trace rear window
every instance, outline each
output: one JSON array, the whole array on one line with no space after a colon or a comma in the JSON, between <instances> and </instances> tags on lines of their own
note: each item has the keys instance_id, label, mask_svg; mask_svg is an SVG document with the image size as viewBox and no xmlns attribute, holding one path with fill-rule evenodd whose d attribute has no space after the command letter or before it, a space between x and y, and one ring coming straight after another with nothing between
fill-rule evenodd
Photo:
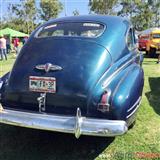
<instances>
[{"instance_id":1,"label":"rear window","mask_svg":"<svg viewBox=\"0 0 160 160\"><path fill-rule=\"evenodd\" d=\"M153 38L160 38L160 34L153 34Z\"/></svg>"},{"instance_id":2,"label":"rear window","mask_svg":"<svg viewBox=\"0 0 160 160\"><path fill-rule=\"evenodd\" d=\"M84 23L80 22L82 23L61 23L51 24L47 26L40 28L37 32L35 36L35 37L39 38L50 37L55 37L59 36L64 37L64 36L75 37L97 37L101 35L103 33L104 29L104 25L97 23Z\"/></svg>"}]
</instances>

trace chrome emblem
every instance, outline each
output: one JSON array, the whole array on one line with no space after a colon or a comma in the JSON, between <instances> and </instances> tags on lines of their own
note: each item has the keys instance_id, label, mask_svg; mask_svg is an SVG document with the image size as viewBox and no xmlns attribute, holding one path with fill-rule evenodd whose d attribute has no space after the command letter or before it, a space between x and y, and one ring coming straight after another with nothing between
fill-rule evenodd
<instances>
[{"instance_id":1,"label":"chrome emblem","mask_svg":"<svg viewBox=\"0 0 160 160\"><path fill-rule=\"evenodd\" d=\"M62 70L62 67L57 65L53 65L50 63L45 63L47 64L42 65L44 64L36 65L36 67L35 68L39 70L44 70L46 72L53 71Z\"/></svg>"}]
</instances>

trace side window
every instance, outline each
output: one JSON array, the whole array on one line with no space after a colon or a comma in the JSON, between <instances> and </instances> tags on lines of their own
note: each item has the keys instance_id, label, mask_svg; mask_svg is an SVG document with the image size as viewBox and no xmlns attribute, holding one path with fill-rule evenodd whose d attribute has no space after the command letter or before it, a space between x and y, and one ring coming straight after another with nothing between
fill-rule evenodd
<instances>
[{"instance_id":1,"label":"side window","mask_svg":"<svg viewBox=\"0 0 160 160\"><path fill-rule=\"evenodd\" d=\"M127 36L127 42L128 48L129 50L133 50L135 47L135 37L132 29L130 29Z\"/></svg>"}]
</instances>

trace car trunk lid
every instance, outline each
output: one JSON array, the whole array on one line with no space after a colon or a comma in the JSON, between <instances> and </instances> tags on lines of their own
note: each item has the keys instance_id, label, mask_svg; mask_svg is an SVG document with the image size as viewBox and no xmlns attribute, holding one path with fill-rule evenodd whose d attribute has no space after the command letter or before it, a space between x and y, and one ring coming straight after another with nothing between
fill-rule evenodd
<instances>
[{"instance_id":1,"label":"car trunk lid","mask_svg":"<svg viewBox=\"0 0 160 160\"><path fill-rule=\"evenodd\" d=\"M106 49L102 46L90 40L83 40L76 38L72 38L68 39L64 38L35 38L23 48L15 63L9 78L8 83L6 87L5 97L6 105L11 106L11 105L16 108L38 111L40 103L37 98L41 97L41 93L44 91L31 91L29 88L29 82L31 77L48 78L54 78L56 82L56 89L55 93L46 93L45 102L45 112L51 112L61 113L61 112L70 114L76 111L77 107L81 108L82 112L87 113L88 97L91 93L93 88L98 80L111 64L111 58L109 54ZM50 64L58 66L62 68L61 70L51 70L47 71L45 70L37 69L36 66L41 65L47 66L45 65Z\"/></svg>"}]
</instances>

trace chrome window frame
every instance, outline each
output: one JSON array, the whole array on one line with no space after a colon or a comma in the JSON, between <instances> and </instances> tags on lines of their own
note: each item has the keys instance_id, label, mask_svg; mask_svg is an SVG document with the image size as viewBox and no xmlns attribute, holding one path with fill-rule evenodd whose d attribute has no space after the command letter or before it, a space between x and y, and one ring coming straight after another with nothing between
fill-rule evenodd
<instances>
[{"instance_id":1,"label":"chrome window frame","mask_svg":"<svg viewBox=\"0 0 160 160\"><path fill-rule=\"evenodd\" d=\"M106 24L100 22L94 21L82 21L78 22L70 21L68 22L60 22L52 23L52 26L54 24L62 23L60 24L65 23L93 23L98 24L103 26L103 31L98 35L93 37L79 36L67 36L69 35L65 36L52 36L42 37L38 37L38 34L48 25L44 25L39 28L34 35L34 38L42 39L43 38L59 38L57 37L62 38L80 38L93 39L97 38L101 36L102 36L102 33L103 35L107 27ZM51 24L47 24L50 25L51 25Z\"/></svg>"},{"instance_id":2,"label":"chrome window frame","mask_svg":"<svg viewBox=\"0 0 160 160\"><path fill-rule=\"evenodd\" d=\"M129 27L128 31L127 29L126 40L126 44L129 51L132 51L136 49L136 43L135 38L134 31L133 27ZM128 44L128 37L131 30L132 43L132 47L131 48Z\"/></svg>"}]
</instances>

